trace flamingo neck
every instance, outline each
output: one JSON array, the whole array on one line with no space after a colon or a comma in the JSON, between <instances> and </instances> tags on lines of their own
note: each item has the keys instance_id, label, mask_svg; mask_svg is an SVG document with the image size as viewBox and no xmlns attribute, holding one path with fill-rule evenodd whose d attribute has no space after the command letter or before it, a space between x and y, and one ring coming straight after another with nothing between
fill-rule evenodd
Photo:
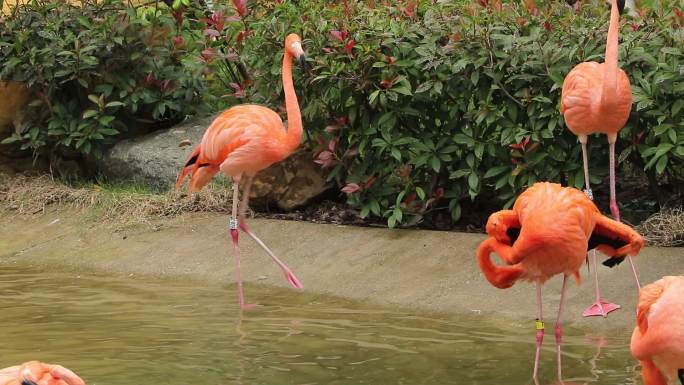
<instances>
[{"instance_id":1,"label":"flamingo neck","mask_svg":"<svg viewBox=\"0 0 684 385\"><path fill-rule=\"evenodd\" d=\"M290 152L294 151L300 144L303 130L301 115L293 83L292 72L292 65L293 57L289 52L285 51L282 67L282 76L283 88L285 95L285 101L288 123L285 143L287 148Z\"/></svg>"},{"instance_id":2,"label":"flamingo neck","mask_svg":"<svg viewBox=\"0 0 684 385\"><path fill-rule=\"evenodd\" d=\"M617 87L618 65L618 42L619 20L619 13L617 4L617 0L611 0L610 22L608 31L605 55L604 74L601 103L603 110L611 110L617 105Z\"/></svg>"}]
</instances>

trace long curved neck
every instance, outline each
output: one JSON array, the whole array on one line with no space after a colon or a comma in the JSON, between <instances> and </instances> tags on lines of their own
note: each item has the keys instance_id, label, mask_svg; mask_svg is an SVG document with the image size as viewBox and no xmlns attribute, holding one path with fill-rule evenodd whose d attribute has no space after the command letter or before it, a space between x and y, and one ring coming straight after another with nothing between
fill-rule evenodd
<instances>
[{"instance_id":1,"label":"long curved neck","mask_svg":"<svg viewBox=\"0 0 684 385\"><path fill-rule=\"evenodd\" d=\"M617 0L611 0L610 22L608 31L605 55L604 75L601 102L603 109L611 109L617 104L617 86L618 64L618 41L619 19L619 13L617 5Z\"/></svg>"},{"instance_id":2,"label":"long curved neck","mask_svg":"<svg viewBox=\"0 0 684 385\"><path fill-rule=\"evenodd\" d=\"M292 151L300 145L302 136L303 126L298 102L293 83L292 72L292 63L293 57L289 52L285 51L282 67L282 76L283 88L285 95L285 100L288 124L286 139L286 147Z\"/></svg>"}]
</instances>

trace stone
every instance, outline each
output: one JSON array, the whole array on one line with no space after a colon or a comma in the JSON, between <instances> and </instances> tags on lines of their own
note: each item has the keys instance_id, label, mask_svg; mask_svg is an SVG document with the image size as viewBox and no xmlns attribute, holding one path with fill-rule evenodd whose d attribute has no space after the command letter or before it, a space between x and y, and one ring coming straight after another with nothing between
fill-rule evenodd
<instances>
[{"instance_id":1,"label":"stone","mask_svg":"<svg viewBox=\"0 0 684 385\"><path fill-rule=\"evenodd\" d=\"M9 82L0 81L0 99L3 103L0 103L0 140L11 135L13 127L21 125L22 111L29 101L30 93L28 89L20 82L8 81Z\"/></svg>"},{"instance_id":2,"label":"stone","mask_svg":"<svg viewBox=\"0 0 684 385\"><path fill-rule=\"evenodd\" d=\"M122 141L113 146L98 163L99 172L110 181L126 181L144 184L157 191L164 191L173 188L178 173L192 151L199 144L206 129L216 116L190 119L170 128L139 137ZM331 185L326 182L326 175L319 165L313 162L313 154L308 150L301 148L282 162L273 165L257 174L250 196L250 207L276 207L288 211L305 205L329 189Z\"/></svg>"}]
</instances>

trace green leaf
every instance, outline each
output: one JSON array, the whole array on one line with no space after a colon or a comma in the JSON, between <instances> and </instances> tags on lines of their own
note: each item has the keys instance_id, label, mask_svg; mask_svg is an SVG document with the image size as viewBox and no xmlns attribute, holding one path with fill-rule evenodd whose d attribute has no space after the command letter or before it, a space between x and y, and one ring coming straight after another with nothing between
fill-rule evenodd
<instances>
[{"instance_id":1,"label":"green leaf","mask_svg":"<svg viewBox=\"0 0 684 385\"><path fill-rule=\"evenodd\" d=\"M498 166L490 169L486 172L483 178L485 179L493 177L501 174L509 170L511 168L508 166Z\"/></svg>"},{"instance_id":2,"label":"green leaf","mask_svg":"<svg viewBox=\"0 0 684 385\"><path fill-rule=\"evenodd\" d=\"M478 175L474 172L472 172L468 177L468 183L471 190L476 191L478 190L479 184L479 179Z\"/></svg>"},{"instance_id":3,"label":"green leaf","mask_svg":"<svg viewBox=\"0 0 684 385\"><path fill-rule=\"evenodd\" d=\"M92 117L98 114L99 113L95 110L89 109L84 112L82 116L83 119L87 119Z\"/></svg>"},{"instance_id":4,"label":"green leaf","mask_svg":"<svg viewBox=\"0 0 684 385\"><path fill-rule=\"evenodd\" d=\"M668 157L669 156L665 155L661 157L660 157L656 165L656 170L657 174L662 174L666 167L668 162Z\"/></svg>"},{"instance_id":5,"label":"green leaf","mask_svg":"<svg viewBox=\"0 0 684 385\"><path fill-rule=\"evenodd\" d=\"M405 95L410 96L412 95L411 91L408 87L401 85L403 86L393 87L391 90L397 93Z\"/></svg>"},{"instance_id":6,"label":"green leaf","mask_svg":"<svg viewBox=\"0 0 684 385\"><path fill-rule=\"evenodd\" d=\"M420 200L424 200L426 195L424 191L421 187L416 186L415 190L417 195Z\"/></svg>"}]
</instances>

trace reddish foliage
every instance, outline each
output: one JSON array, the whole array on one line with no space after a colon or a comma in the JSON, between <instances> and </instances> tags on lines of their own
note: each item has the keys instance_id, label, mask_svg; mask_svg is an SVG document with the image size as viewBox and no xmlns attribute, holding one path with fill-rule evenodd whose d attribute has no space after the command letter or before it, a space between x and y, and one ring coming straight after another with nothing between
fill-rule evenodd
<instances>
[{"instance_id":1,"label":"reddish foliage","mask_svg":"<svg viewBox=\"0 0 684 385\"><path fill-rule=\"evenodd\" d=\"M233 0L233 3L238 14L243 17L247 14L246 0Z\"/></svg>"},{"instance_id":2,"label":"reddish foliage","mask_svg":"<svg viewBox=\"0 0 684 385\"><path fill-rule=\"evenodd\" d=\"M393 57L386 55L384 57L385 63L386 61L389 65L393 65L395 61Z\"/></svg>"},{"instance_id":3,"label":"reddish foliage","mask_svg":"<svg viewBox=\"0 0 684 385\"><path fill-rule=\"evenodd\" d=\"M351 55L354 47L356 44L356 42L352 39L350 39L345 45L345 49L346 53Z\"/></svg>"},{"instance_id":4,"label":"reddish foliage","mask_svg":"<svg viewBox=\"0 0 684 385\"><path fill-rule=\"evenodd\" d=\"M547 21L546 20L543 24L543 26L545 30L550 32L551 30L552 32L552 28L551 24Z\"/></svg>"},{"instance_id":5,"label":"reddish foliage","mask_svg":"<svg viewBox=\"0 0 684 385\"><path fill-rule=\"evenodd\" d=\"M216 54L215 50L212 48L207 48L201 52L201 57L204 61L208 63L212 61L215 58Z\"/></svg>"},{"instance_id":6,"label":"reddish foliage","mask_svg":"<svg viewBox=\"0 0 684 385\"><path fill-rule=\"evenodd\" d=\"M174 48L179 49L181 49L185 47L185 41L183 37L181 36L177 36L173 38L173 44Z\"/></svg>"},{"instance_id":7,"label":"reddish foliage","mask_svg":"<svg viewBox=\"0 0 684 385\"><path fill-rule=\"evenodd\" d=\"M349 36L349 32L346 30L338 31L340 30L332 30L334 31L330 31L330 36L334 39L341 42L345 42Z\"/></svg>"},{"instance_id":8,"label":"reddish foliage","mask_svg":"<svg viewBox=\"0 0 684 385\"><path fill-rule=\"evenodd\" d=\"M358 184L354 183L348 183L345 187L341 189L341 191L347 194L352 194L363 189Z\"/></svg>"}]
</instances>

